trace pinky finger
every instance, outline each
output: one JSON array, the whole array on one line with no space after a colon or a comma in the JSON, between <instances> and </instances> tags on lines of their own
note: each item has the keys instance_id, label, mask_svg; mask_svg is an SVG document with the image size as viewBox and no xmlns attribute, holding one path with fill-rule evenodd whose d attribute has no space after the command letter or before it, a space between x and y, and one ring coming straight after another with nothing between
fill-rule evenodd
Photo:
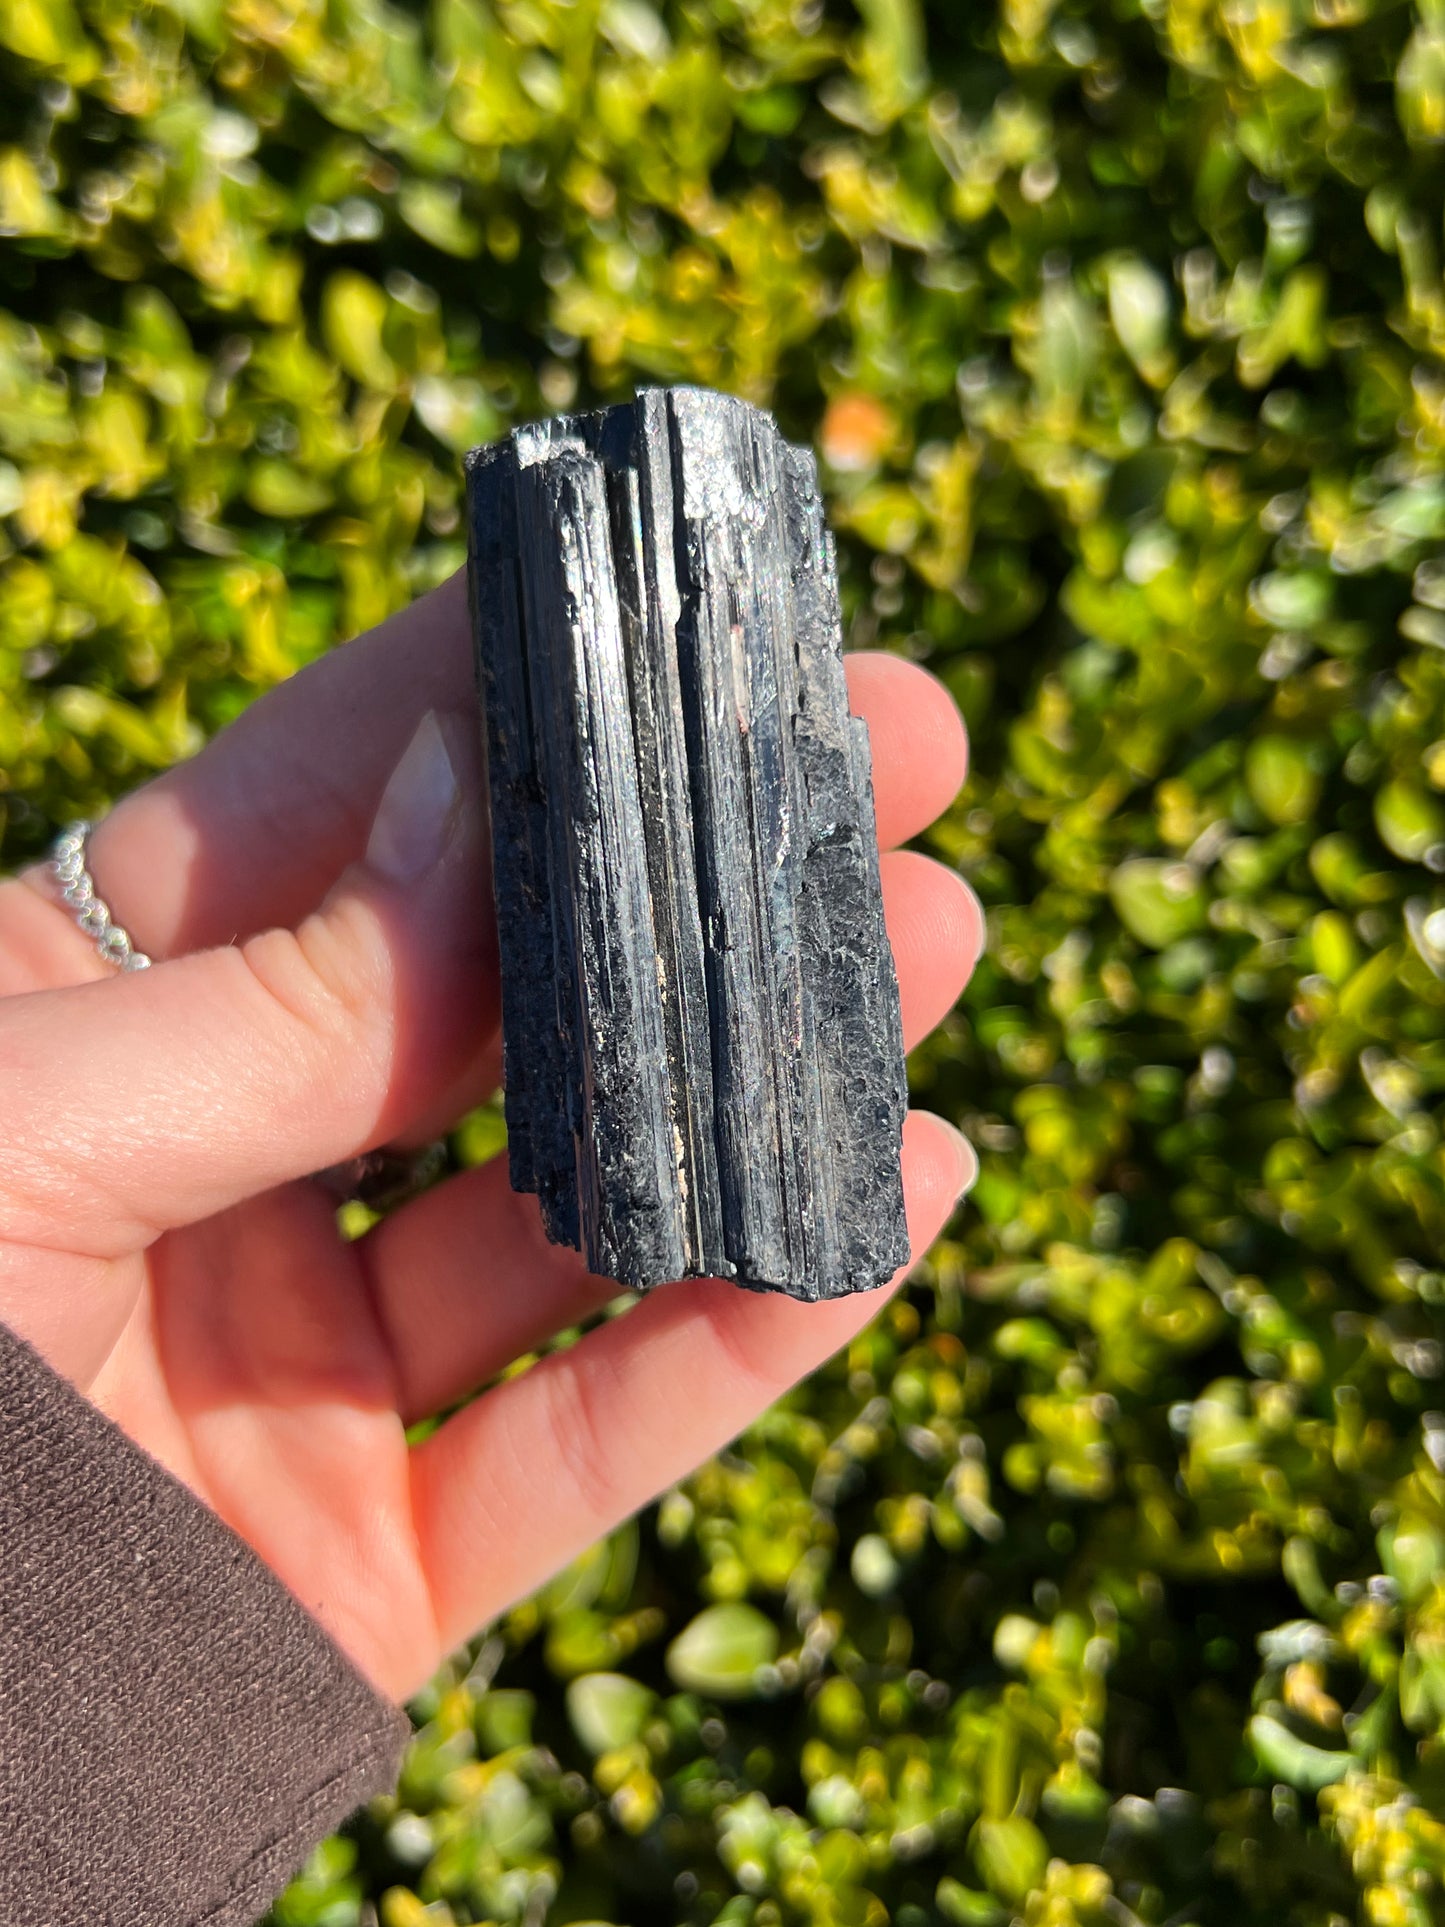
<instances>
[{"instance_id":1,"label":"pinky finger","mask_svg":"<svg viewBox=\"0 0 1445 1927\"><path fill-rule=\"evenodd\" d=\"M757 1414L856 1335L880 1309L888 1290L812 1305L746 1292L714 1279L672 1284L519 1377L506 1381L446 1423L412 1453L412 1497L416 1534L444 1648L452 1647L737 1435ZM973 1152L953 1128L927 1112L912 1112L904 1130L904 1172L911 1246L915 1259L933 1242L977 1170Z\"/></svg>"}]
</instances>

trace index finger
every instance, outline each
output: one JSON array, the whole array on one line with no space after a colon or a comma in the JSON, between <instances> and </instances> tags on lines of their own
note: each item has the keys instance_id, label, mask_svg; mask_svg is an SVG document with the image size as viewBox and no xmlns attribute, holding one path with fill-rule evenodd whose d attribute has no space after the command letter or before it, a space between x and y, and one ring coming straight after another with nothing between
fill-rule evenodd
<instances>
[{"instance_id":1,"label":"index finger","mask_svg":"<svg viewBox=\"0 0 1445 1927\"><path fill-rule=\"evenodd\" d=\"M315 908L341 871L360 856L385 782L426 710L463 710L476 699L464 570L377 629L313 662L259 700L200 753L127 797L98 827L91 841L92 872L115 914L145 952L161 958L243 939L268 928L292 927ZM880 843L889 848L924 829L955 795L966 770L966 739L956 706L938 681L913 663L879 653L847 658L851 707L869 723Z\"/></svg>"},{"instance_id":2,"label":"index finger","mask_svg":"<svg viewBox=\"0 0 1445 1927\"><path fill-rule=\"evenodd\" d=\"M343 869L361 855L382 790L426 711L462 711L475 698L464 570L378 627L313 662L260 698L197 755L130 795L98 827L91 840L92 871L120 919L147 953L161 958L243 939L268 928L293 927L315 908Z\"/></svg>"}]
</instances>

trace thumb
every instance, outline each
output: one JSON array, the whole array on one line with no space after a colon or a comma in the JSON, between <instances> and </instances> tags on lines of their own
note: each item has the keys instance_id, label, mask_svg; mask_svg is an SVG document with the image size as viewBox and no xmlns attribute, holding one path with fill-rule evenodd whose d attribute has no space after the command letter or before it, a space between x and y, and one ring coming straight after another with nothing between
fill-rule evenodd
<instances>
[{"instance_id":1,"label":"thumb","mask_svg":"<svg viewBox=\"0 0 1445 1927\"><path fill-rule=\"evenodd\" d=\"M186 955L147 971L0 1002L0 1077L7 1096L0 1118L0 1239L111 1257L141 1248L163 1232L383 1143L428 1111L498 1025L498 998L477 723L458 714L427 712L395 770L378 807L366 851L297 930L270 930L235 946Z\"/></svg>"}]
</instances>

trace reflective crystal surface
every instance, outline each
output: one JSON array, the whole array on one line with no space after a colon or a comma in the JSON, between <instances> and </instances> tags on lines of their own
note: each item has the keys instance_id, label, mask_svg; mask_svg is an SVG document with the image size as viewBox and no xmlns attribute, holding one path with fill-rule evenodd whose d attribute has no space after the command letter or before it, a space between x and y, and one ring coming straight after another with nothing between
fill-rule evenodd
<instances>
[{"instance_id":1,"label":"reflective crystal surface","mask_svg":"<svg viewBox=\"0 0 1445 1927\"><path fill-rule=\"evenodd\" d=\"M847 712L832 539L824 525L812 455L783 441L767 413L695 388L648 391L626 406L531 426L467 458L472 609L487 738L495 894L502 970L506 1105L512 1185L538 1193L549 1237L582 1249L592 1270L640 1288L687 1275L714 1275L812 1300L878 1286L908 1257L899 1150L906 1092L897 989L882 913L866 726Z\"/></svg>"}]
</instances>

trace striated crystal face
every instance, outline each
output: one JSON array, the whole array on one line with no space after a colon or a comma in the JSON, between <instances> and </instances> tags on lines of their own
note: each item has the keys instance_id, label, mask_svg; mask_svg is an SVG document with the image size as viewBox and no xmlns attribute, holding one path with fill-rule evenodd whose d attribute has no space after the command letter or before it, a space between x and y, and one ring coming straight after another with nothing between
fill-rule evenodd
<instances>
[{"instance_id":1,"label":"striated crystal face","mask_svg":"<svg viewBox=\"0 0 1445 1927\"><path fill-rule=\"evenodd\" d=\"M766 412L699 389L647 390L634 404L531 426L467 457L472 611L487 736L494 881L501 958L507 1125L513 1187L538 1192L549 1237L582 1249L592 1270L640 1289L686 1275L715 1275L813 1300L878 1286L908 1258L899 1157L906 1088L897 986L883 921L866 725L848 714L832 540L823 522L812 455L783 441Z\"/></svg>"}]
</instances>

